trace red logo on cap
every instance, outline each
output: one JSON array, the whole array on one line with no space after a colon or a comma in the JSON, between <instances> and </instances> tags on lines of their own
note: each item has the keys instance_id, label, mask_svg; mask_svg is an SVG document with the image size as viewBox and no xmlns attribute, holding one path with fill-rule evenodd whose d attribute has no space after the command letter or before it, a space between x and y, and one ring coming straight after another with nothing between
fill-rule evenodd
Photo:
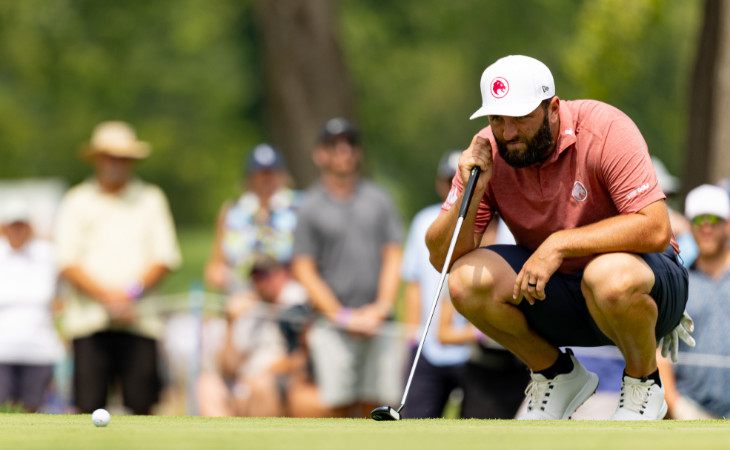
<instances>
[{"instance_id":1,"label":"red logo on cap","mask_svg":"<svg viewBox=\"0 0 730 450\"><path fill-rule=\"evenodd\" d=\"M498 77L491 81L491 88L490 86L492 96L496 98L501 98L507 95L509 89L509 85L506 79Z\"/></svg>"}]
</instances>

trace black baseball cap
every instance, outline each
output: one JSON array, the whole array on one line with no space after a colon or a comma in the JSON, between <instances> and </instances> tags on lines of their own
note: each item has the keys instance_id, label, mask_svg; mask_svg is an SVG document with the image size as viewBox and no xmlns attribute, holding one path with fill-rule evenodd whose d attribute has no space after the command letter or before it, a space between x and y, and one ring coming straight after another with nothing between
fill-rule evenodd
<instances>
[{"instance_id":1,"label":"black baseball cap","mask_svg":"<svg viewBox=\"0 0 730 450\"><path fill-rule=\"evenodd\" d=\"M359 131L351 122L344 118L338 117L328 120L322 128L319 135L320 142L328 142L339 136L345 136L352 145L357 144L359 139Z\"/></svg>"}]
</instances>

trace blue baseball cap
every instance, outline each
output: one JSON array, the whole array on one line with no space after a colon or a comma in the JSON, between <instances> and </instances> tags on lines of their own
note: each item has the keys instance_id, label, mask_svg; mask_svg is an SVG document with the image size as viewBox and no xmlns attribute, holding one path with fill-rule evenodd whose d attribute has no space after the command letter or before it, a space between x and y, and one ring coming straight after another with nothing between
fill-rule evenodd
<instances>
[{"instance_id":1,"label":"blue baseball cap","mask_svg":"<svg viewBox=\"0 0 730 450\"><path fill-rule=\"evenodd\" d=\"M249 173L265 170L282 170L286 168L286 162L281 152L269 144L265 143L261 143L252 149L246 160L246 172Z\"/></svg>"}]
</instances>

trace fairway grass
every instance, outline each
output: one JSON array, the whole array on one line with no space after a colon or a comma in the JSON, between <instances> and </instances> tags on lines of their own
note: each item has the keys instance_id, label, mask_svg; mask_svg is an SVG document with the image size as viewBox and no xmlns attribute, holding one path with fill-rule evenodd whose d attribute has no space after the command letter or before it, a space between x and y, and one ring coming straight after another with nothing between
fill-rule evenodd
<instances>
[{"instance_id":1,"label":"fairway grass","mask_svg":"<svg viewBox=\"0 0 730 450\"><path fill-rule=\"evenodd\" d=\"M598 422L594 421L545 421L535 422L443 419L435 420L406 420L398 422L377 422L367 419L218 418L143 416L113 416L110 425L104 428L95 428L88 415L0 414L0 449L93 449L97 450L130 449L303 449L311 450L336 449L399 450L414 449L609 449L613 450L634 449L730 449L730 423L723 421Z\"/></svg>"}]
</instances>

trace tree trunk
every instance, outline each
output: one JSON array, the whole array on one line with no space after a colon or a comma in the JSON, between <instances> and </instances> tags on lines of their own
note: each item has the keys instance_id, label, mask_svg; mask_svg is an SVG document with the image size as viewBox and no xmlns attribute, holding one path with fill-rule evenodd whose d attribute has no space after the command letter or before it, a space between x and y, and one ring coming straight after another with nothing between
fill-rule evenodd
<instances>
[{"instance_id":1,"label":"tree trunk","mask_svg":"<svg viewBox=\"0 0 730 450\"><path fill-rule=\"evenodd\" d=\"M272 143L279 147L285 155L297 187L306 188L319 174L311 161L311 151L315 143L320 128L330 117L341 116L354 120L354 111L352 90L336 33L336 13L333 0L254 0L253 4L263 42L266 83L266 111Z\"/></svg>"},{"instance_id":2,"label":"tree trunk","mask_svg":"<svg viewBox=\"0 0 730 450\"><path fill-rule=\"evenodd\" d=\"M730 113L730 28L724 25L730 20L730 10L724 0L706 0L703 25L699 42L699 48L691 85L688 91L690 98L689 136L684 177L684 193L703 183L714 183L724 176L730 175L730 161L727 157L730 146L730 129L723 119Z\"/></svg>"}]
</instances>

